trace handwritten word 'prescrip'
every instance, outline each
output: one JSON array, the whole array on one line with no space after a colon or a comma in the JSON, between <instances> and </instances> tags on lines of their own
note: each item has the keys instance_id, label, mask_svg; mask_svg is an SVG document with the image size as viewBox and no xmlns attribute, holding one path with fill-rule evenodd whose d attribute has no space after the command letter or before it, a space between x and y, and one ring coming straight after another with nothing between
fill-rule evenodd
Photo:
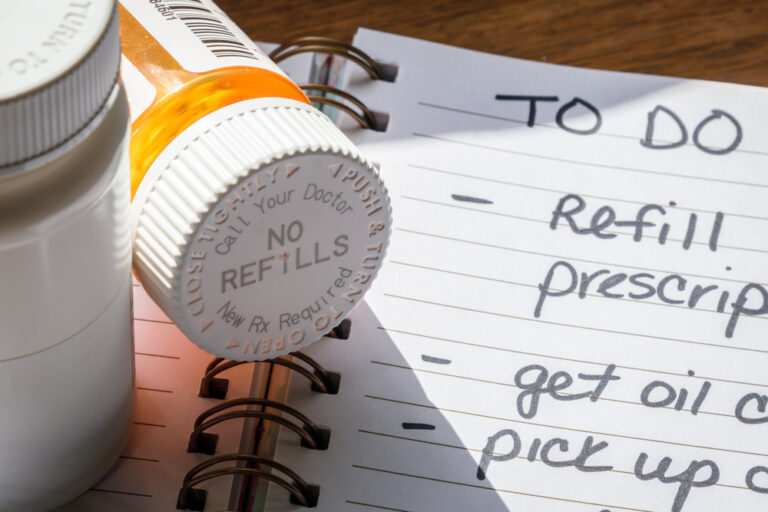
<instances>
[{"instance_id":1,"label":"handwritten word 'prescrip'","mask_svg":"<svg viewBox=\"0 0 768 512\"><path fill-rule=\"evenodd\" d=\"M617 299L645 300L656 297L664 304L687 306L690 310L695 308L729 314L725 330L725 338L732 338L739 319L743 316L760 316L768 313L768 291L763 285L756 283L745 284L737 293L735 302L727 303L732 292L722 288L718 284L694 282L678 274L654 274L646 272L633 273L615 272L605 269L589 272L578 272L573 264L562 259L552 264L542 282L538 284L539 294L534 310L534 317L539 318L542 314L544 303L551 298L561 298L572 294L583 300L588 294Z\"/></svg>"}]
</instances>

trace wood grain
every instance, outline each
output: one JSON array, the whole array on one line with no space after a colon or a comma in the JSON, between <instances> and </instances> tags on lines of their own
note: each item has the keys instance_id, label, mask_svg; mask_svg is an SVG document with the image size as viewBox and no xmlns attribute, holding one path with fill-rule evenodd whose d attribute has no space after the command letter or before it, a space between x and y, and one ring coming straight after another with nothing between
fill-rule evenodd
<instances>
[{"instance_id":1,"label":"wood grain","mask_svg":"<svg viewBox=\"0 0 768 512\"><path fill-rule=\"evenodd\" d=\"M278 2L247 0L218 0L218 4L254 39L277 42L301 35L324 35L349 41L359 26L515 57L586 67L725 81L768 86L768 1L676 0L659 1L623 0L492 1L384 0L373 1L357 0L289 0Z\"/></svg>"}]
</instances>

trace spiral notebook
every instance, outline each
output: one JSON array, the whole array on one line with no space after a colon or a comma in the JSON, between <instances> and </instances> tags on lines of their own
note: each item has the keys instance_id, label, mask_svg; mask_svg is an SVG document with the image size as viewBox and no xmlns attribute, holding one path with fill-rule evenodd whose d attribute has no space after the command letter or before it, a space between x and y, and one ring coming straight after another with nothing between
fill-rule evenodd
<instances>
[{"instance_id":1,"label":"spiral notebook","mask_svg":"<svg viewBox=\"0 0 768 512\"><path fill-rule=\"evenodd\" d=\"M363 305L354 311L351 339L319 342L304 351L343 375L338 395L314 396L301 381L292 382L286 401L332 431L327 451L301 449L294 434L281 430L272 456L320 488L318 511L468 511L753 511L765 508L768 474L765 444L768 307L766 254L768 250L768 138L764 123L768 92L756 87L572 68L489 55L362 29L353 44L378 61L398 68L394 82L372 79L357 66L349 67L344 88L374 112L390 114L385 132L348 127L348 132L371 159L378 162L392 197L394 228L387 263ZM271 485L256 492L257 510L298 511L281 488Z\"/></svg>"},{"instance_id":2,"label":"spiral notebook","mask_svg":"<svg viewBox=\"0 0 768 512\"><path fill-rule=\"evenodd\" d=\"M387 80L374 80L354 63L335 74L339 85L369 109L357 116L380 130L363 129L344 113L337 120L371 160L377 161L392 198L394 225L387 263L364 301L352 314L349 339L325 338L302 351L336 377L337 393L321 393L307 378L325 371L298 372L285 366L239 365L219 373L230 382L225 397L261 396L292 409L266 408L294 426L280 425L275 416L252 423L222 422L215 454L240 452L260 458L238 462L260 472L234 478L228 474L185 487L189 500L205 510L300 511L302 501L323 512L379 510L394 511L752 511L765 508L768 474L763 436L766 421L766 363L768 215L768 144L762 121L768 93L756 87L572 68L490 55L362 29L353 44L388 69ZM126 459L72 510L173 510L186 471L212 456L185 452L195 416L221 399L196 397L209 360L200 354L185 385L190 397L176 399L185 417L165 448L184 451L178 464L151 477L140 468L124 481L162 480L156 497L118 495L117 476L136 460ZM284 64L295 79L303 82L310 65ZM154 334L142 333L142 319L137 325L137 354ZM143 384L142 356L137 355L137 381ZM151 399L160 414L171 408ZM137 319L145 314L137 298ZM208 384L220 393L221 380Z\"/></svg>"}]
</instances>

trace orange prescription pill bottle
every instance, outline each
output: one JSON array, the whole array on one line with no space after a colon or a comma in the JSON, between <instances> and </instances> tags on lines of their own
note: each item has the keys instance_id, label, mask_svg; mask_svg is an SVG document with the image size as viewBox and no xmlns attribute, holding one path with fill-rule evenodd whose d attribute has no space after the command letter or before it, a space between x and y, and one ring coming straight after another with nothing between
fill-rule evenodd
<instances>
[{"instance_id":1,"label":"orange prescription pill bottle","mask_svg":"<svg viewBox=\"0 0 768 512\"><path fill-rule=\"evenodd\" d=\"M122 73L131 109L132 228L135 271L151 297L191 340L215 355L236 360L261 360L292 352L322 336L347 316L369 287L382 263L390 232L390 201L374 167L327 117L312 107L301 90L210 0L137 1L121 0L119 14L123 54Z\"/></svg>"}]
</instances>

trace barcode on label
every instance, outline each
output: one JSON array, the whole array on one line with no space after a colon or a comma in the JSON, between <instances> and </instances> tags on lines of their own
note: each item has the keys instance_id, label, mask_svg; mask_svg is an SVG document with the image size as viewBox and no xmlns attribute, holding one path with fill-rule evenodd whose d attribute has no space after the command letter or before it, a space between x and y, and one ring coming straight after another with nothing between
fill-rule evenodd
<instances>
[{"instance_id":1,"label":"barcode on label","mask_svg":"<svg viewBox=\"0 0 768 512\"><path fill-rule=\"evenodd\" d=\"M166 2L166 5L215 56L220 58L233 57L249 58L255 60L260 60L243 42L239 40L221 18L199 0L174 0Z\"/></svg>"}]
</instances>

